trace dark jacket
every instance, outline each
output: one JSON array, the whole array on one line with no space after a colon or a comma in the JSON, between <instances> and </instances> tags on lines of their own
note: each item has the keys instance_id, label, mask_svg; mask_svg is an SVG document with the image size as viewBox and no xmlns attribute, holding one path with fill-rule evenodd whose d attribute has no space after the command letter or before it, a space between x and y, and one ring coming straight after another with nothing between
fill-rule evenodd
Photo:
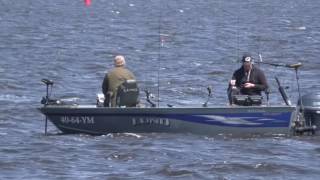
<instances>
[{"instance_id":1,"label":"dark jacket","mask_svg":"<svg viewBox=\"0 0 320 180\"><path fill-rule=\"evenodd\" d=\"M116 102L117 90L119 86L120 85L126 80L135 80L135 77L131 71L126 68L122 66L123 67L116 67L106 74L103 81L102 86L102 91L105 96L106 100L109 96L111 101L111 106L114 107L116 106Z\"/></svg>"},{"instance_id":2,"label":"dark jacket","mask_svg":"<svg viewBox=\"0 0 320 180\"><path fill-rule=\"evenodd\" d=\"M253 65L252 66L249 81L247 81L247 73L244 72L244 70L243 66L234 72L232 79L235 80L236 80L236 86L239 90L240 88L240 93L246 95L261 95L261 91L265 91L268 87L267 81L263 71ZM248 82L255 84L255 87L253 88L243 88L243 84L247 83Z\"/></svg>"}]
</instances>

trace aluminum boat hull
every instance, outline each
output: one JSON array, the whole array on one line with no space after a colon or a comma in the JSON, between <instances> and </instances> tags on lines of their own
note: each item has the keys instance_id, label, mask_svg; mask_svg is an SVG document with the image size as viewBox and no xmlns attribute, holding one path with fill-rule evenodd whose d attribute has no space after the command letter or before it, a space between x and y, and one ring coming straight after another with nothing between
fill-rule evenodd
<instances>
[{"instance_id":1,"label":"aluminum boat hull","mask_svg":"<svg viewBox=\"0 0 320 180\"><path fill-rule=\"evenodd\" d=\"M279 106L265 107L261 106L253 107L231 107L183 108L108 108L92 106L76 105L47 105L38 109L63 133L83 133L95 135L99 135L111 133L149 133L153 132L174 133L191 133L207 135L228 134L236 135L253 134L286 134L290 133L291 125L296 116L296 108L289 106Z\"/></svg>"}]
</instances>

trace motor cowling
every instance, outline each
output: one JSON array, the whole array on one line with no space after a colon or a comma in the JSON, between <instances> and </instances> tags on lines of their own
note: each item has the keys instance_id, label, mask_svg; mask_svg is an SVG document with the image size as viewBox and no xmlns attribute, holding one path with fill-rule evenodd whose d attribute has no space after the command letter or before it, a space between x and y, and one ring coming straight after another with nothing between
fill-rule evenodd
<instances>
[{"instance_id":1,"label":"motor cowling","mask_svg":"<svg viewBox=\"0 0 320 180\"><path fill-rule=\"evenodd\" d=\"M307 126L314 126L318 127L315 129L318 131L320 131L320 92L316 92L318 93L312 93L304 95L301 97L302 105L301 107L301 104L299 99L298 104L301 108L299 109L303 110L304 118L305 118L305 122Z\"/></svg>"}]
</instances>

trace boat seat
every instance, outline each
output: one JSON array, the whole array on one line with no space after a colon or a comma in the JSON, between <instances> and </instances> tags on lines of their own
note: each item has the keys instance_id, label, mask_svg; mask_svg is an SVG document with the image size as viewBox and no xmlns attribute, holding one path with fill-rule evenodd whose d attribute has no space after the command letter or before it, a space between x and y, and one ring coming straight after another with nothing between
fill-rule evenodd
<instances>
[{"instance_id":1,"label":"boat seat","mask_svg":"<svg viewBox=\"0 0 320 180\"><path fill-rule=\"evenodd\" d=\"M263 96L261 95L245 95L241 94L239 89L238 88L234 89L229 87L227 92L230 105L246 106L258 106L262 105ZM266 95L267 104L269 104L269 97L270 91L268 88L265 90L264 91Z\"/></svg>"},{"instance_id":2,"label":"boat seat","mask_svg":"<svg viewBox=\"0 0 320 180\"><path fill-rule=\"evenodd\" d=\"M116 101L116 106L119 107L136 107L138 103L139 89L135 80L126 80L118 87Z\"/></svg>"}]
</instances>

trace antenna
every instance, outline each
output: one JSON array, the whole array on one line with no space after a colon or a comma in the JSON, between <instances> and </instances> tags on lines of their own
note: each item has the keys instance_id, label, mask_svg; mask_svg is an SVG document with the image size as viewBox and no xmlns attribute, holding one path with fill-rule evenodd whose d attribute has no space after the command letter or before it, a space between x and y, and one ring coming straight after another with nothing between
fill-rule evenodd
<instances>
[{"instance_id":1,"label":"antenna","mask_svg":"<svg viewBox=\"0 0 320 180\"><path fill-rule=\"evenodd\" d=\"M237 16L237 25L236 23L237 27L237 49L236 54L237 52L237 59L239 56L239 47L240 49L239 45L240 41L240 37L238 36L240 36L239 29L239 23L240 19L239 21L239 16Z\"/></svg>"}]
</instances>

